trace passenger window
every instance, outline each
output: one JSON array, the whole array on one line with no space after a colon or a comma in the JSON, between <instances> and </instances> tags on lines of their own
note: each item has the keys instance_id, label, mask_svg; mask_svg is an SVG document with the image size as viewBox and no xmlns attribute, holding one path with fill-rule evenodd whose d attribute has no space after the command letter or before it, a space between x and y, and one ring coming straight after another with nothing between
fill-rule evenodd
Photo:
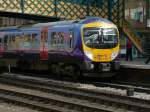
<instances>
[{"instance_id":1,"label":"passenger window","mask_svg":"<svg viewBox=\"0 0 150 112\"><path fill-rule=\"evenodd\" d=\"M8 50L12 50L16 49L15 42L15 35L11 35L13 34L9 35L8 34L9 40L9 45Z\"/></svg>"},{"instance_id":2,"label":"passenger window","mask_svg":"<svg viewBox=\"0 0 150 112\"><path fill-rule=\"evenodd\" d=\"M51 39L50 43L52 48L73 48L74 44L74 33L72 29L71 29L67 32L51 32Z\"/></svg>"},{"instance_id":3,"label":"passenger window","mask_svg":"<svg viewBox=\"0 0 150 112\"><path fill-rule=\"evenodd\" d=\"M5 35L4 40L4 49L7 50L8 50L8 35Z\"/></svg>"},{"instance_id":4,"label":"passenger window","mask_svg":"<svg viewBox=\"0 0 150 112\"><path fill-rule=\"evenodd\" d=\"M52 32L51 35L51 46L57 48L63 48L64 46L64 32Z\"/></svg>"},{"instance_id":5,"label":"passenger window","mask_svg":"<svg viewBox=\"0 0 150 112\"><path fill-rule=\"evenodd\" d=\"M24 34L24 48L30 48L31 46L31 34Z\"/></svg>"},{"instance_id":6,"label":"passenger window","mask_svg":"<svg viewBox=\"0 0 150 112\"><path fill-rule=\"evenodd\" d=\"M37 49L39 46L38 34L34 33L33 32L31 39L32 47L33 49Z\"/></svg>"},{"instance_id":7,"label":"passenger window","mask_svg":"<svg viewBox=\"0 0 150 112\"><path fill-rule=\"evenodd\" d=\"M51 35L51 45L52 47L56 47L57 43L57 32L52 32Z\"/></svg>"},{"instance_id":8,"label":"passenger window","mask_svg":"<svg viewBox=\"0 0 150 112\"><path fill-rule=\"evenodd\" d=\"M20 49L23 45L22 46L23 41L22 36L19 34L18 33L15 37L15 41L16 49Z\"/></svg>"},{"instance_id":9,"label":"passenger window","mask_svg":"<svg viewBox=\"0 0 150 112\"><path fill-rule=\"evenodd\" d=\"M8 34L10 35L6 35L4 38L4 49L7 50L13 50L20 49L21 37L21 35L19 34Z\"/></svg>"},{"instance_id":10,"label":"passenger window","mask_svg":"<svg viewBox=\"0 0 150 112\"><path fill-rule=\"evenodd\" d=\"M58 32L58 39L57 37L58 41L57 39L58 43L58 46L56 47L61 48L65 47L64 46L64 32Z\"/></svg>"}]
</instances>

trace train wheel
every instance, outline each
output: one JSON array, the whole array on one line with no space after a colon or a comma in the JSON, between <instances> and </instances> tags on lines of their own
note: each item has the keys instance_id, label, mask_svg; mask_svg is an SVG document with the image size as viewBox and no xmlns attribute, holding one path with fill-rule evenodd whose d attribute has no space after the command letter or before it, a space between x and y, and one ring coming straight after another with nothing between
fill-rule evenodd
<instances>
[{"instance_id":1,"label":"train wheel","mask_svg":"<svg viewBox=\"0 0 150 112\"><path fill-rule=\"evenodd\" d=\"M76 80L77 79L78 79L81 74L80 70L75 66L71 65L67 65L69 66L65 66L64 73L66 76L69 76Z\"/></svg>"},{"instance_id":2,"label":"train wheel","mask_svg":"<svg viewBox=\"0 0 150 112\"><path fill-rule=\"evenodd\" d=\"M60 66L58 64L54 63L49 65L49 69L52 74L58 76L56 77L60 77Z\"/></svg>"},{"instance_id":3,"label":"train wheel","mask_svg":"<svg viewBox=\"0 0 150 112\"><path fill-rule=\"evenodd\" d=\"M63 75L67 76L71 76L71 75L73 72L73 67L70 65L65 65L64 67L64 71Z\"/></svg>"},{"instance_id":4,"label":"train wheel","mask_svg":"<svg viewBox=\"0 0 150 112\"><path fill-rule=\"evenodd\" d=\"M82 78L83 80L83 75L81 70L79 70L81 69L77 67L75 71L76 73L75 72L77 79L81 80Z\"/></svg>"},{"instance_id":5,"label":"train wheel","mask_svg":"<svg viewBox=\"0 0 150 112\"><path fill-rule=\"evenodd\" d=\"M49 68L50 68L51 73L55 74L56 64L51 64Z\"/></svg>"},{"instance_id":6,"label":"train wheel","mask_svg":"<svg viewBox=\"0 0 150 112\"><path fill-rule=\"evenodd\" d=\"M83 79L83 75L82 72L79 67L76 66L74 72L74 79L78 79L79 80Z\"/></svg>"}]
</instances>

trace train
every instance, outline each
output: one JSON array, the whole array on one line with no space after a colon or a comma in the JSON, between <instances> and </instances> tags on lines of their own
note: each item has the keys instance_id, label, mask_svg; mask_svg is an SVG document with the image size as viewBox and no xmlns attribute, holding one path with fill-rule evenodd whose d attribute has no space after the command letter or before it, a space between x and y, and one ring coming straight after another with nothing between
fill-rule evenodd
<instances>
[{"instance_id":1,"label":"train","mask_svg":"<svg viewBox=\"0 0 150 112\"><path fill-rule=\"evenodd\" d=\"M68 75L72 77L76 77L80 76L84 74L96 75L104 77L110 77L116 73L120 68L119 59L120 42L119 37L119 32L116 25L110 21L106 19L98 17L88 17L88 18L76 20L70 20L54 22L44 23L38 23L29 25L19 26L6 27L0 28L0 66L5 66L16 67L19 69L45 69L49 70L50 74L55 74L65 76L63 75Z\"/></svg>"}]
</instances>

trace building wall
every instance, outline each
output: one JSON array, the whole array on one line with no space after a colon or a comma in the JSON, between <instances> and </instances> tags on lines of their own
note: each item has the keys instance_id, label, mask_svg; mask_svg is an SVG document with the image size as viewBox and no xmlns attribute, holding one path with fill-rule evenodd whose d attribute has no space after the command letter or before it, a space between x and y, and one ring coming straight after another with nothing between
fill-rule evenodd
<instances>
[{"instance_id":1,"label":"building wall","mask_svg":"<svg viewBox=\"0 0 150 112\"><path fill-rule=\"evenodd\" d=\"M147 5L147 0L127 0L127 2L125 8L125 19L131 23L132 24L134 24L131 26L138 28L143 28L147 27L147 7L146 3Z\"/></svg>"},{"instance_id":2,"label":"building wall","mask_svg":"<svg viewBox=\"0 0 150 112\"><path fill-rule=\"evenodd\" d=\"M0 27L11 26L22 25L34 23L34 21L30 20L21 19L11 18L4 17L0 17Z\"/></svg>"}]
</instances>

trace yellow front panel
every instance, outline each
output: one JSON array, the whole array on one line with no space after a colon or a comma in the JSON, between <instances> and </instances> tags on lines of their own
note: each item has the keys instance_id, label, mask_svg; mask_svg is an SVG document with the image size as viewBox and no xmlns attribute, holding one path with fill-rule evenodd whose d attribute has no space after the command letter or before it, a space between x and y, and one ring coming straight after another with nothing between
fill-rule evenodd
<instances>
[{"instance_id":1,"label":"yellow front panel","mask_svg":"<svg viewBox=\"0 0 150 112\"><path fill-rule=\"evenodd\" d=\"M119 45L116 47L112 49L95 49L87 47L84 45L83 46L84 52L91 52L93 54L93 58L92 61L97 62L107 62L112 61L112 53L114 52L119 53Z\"/></svg>"}]
</instances>

